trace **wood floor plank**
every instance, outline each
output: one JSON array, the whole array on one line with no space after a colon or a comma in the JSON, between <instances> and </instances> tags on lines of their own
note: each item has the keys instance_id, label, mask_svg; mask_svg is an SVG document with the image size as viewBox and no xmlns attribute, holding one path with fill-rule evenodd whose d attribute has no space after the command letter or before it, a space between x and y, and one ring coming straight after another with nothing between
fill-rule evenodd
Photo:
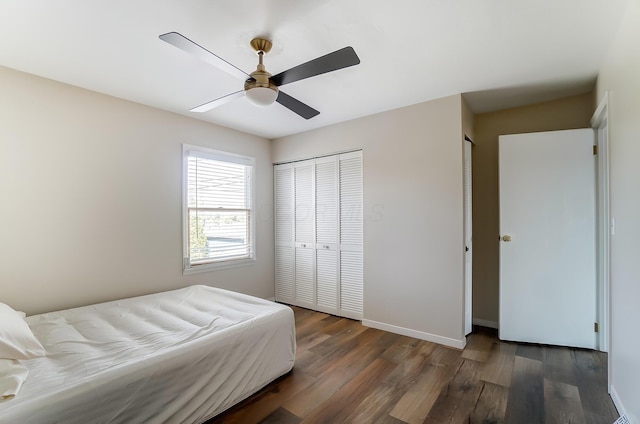
<instances>
[{"instance_id":1,"label":"wood floor plank","mask_svg":"<svg viewBox=\"0 0 640 424\"><path fill-rule=\"evenodd\" d=\"M321 356L320 359L303 369L309 374L315 376L320 376L329 369L334 367L334 361L340 361L344 362L345 358L354 358L363 354L358 349L358 347L367 346L374 344L376 340L384 335L383 331L368 328L363 331L353 332L355 336L351 334L348 340L340 339L341 334L334 337L329 340L319 344L309 350ZM329 341L334 341L337 343L326 343Z\"/></svg>"},{"instance_id":2,"label":"wood floor plank","mask_svg":"<svg viewBox=\"0 0 640 424\"><path fill-rule=\"evenodd\" d=\"M553 381L557 381L572 385L577 385L577 368L571 354L571 349L566 347L552 346L545 346L543 349L544 354L543 365L545 378Z\"/></svg>"},{"instance_id":3,"label":"wood floor plank","mask_svg":"<svg viewBox=\"0 0 640 424\"><path fill-rule=\"evenodd\" d=\"M396 363L400 363L404 361L410 354L413 350L421 341L417 339L406 336L400 336L397 341L385 351L381 356L386 359ZM428 341L423 343L429 343Z\"/></svg>"},{"instance_id":4,"label":"wood floor plank","mask_svg":"<svg viewBox=\"0 0 640 424\"><path fill-rule=\"evenodd\" d=\"M307 417L303 419L302 423L307 424L316 424L350 422L345 419L359 406L372 388L378 386L385 378L397 365L382 358L377 358L373 362L337 391L329 400L330 408L322 407L318 407Z\"/></svg>"},{"instance_id":5,"label":"wood floor plank","mask_svg":"<svg viewBox=\"0 0 640 424\"><path fill-rule=\"evenodd\" d=\"M340 320L341 318L325 314L320 314L325 316L320 319L316 319L308 318L305 322L301 324L299 328L296 326L296 337L302 338L308 335L321 331L323 328Z\"/></svg>"},{"instance_id":6,"label":"wood floor plank","mask_svg":"<svg viewBox=\"0 0 640 424\"><path fill-rule=\"evenodd\" d=\"M402 363L398 363L394 360L389 361L398 364L395 368L384 380L382 384L373 389L370 393L361 403L355 412L346 418L345 422L366 424L376 422L384 419L391 411L395 405L406 392L408 387L416 382L416 378L429 363L429 357L437 345L429 342L419 342L410 350ZM403 345L406 341L399 337L398 342ZM380 356L388 360L384 355L390 350L388 349ZM398 346L397 342L392 346Z\"/></svg>"},{"instance_id":7,"label":"wood floor plank","mask_svg":"<svg viewBox=\"0 0 640 424\"><path fill-rule=\"evenodd\" d=\"M310 366L312 364L322 359L322 356L315 353L308 349L297 349L296 353L295 366L296 369L303 370Z\"/></svg>"},{"instance_id":8,"label":"wood floor plank","mask_svg":"<svg viewBox=\"0 0 640 424\"><path fill-rule=\"evenodd\" d=\"M348 350L349 347L353 345L352 339L359 336L362 333L369 329L363 326L359 323L354 321L348 321L348 325L341 331L332 337L330 339L320 343L311 349L316 353L324 356L333 353L338 348L344 348L341 350Z\"/></svg>"},{"instance_id":9,"label":"wood floor plank","mask_svg":"<svg viewBox=\"0 0 640 424\"><path fill-rule=\"evenodd\" d=\"M300 418L281 408L279 408L263 420L259 424L297 424L301 422Z\"/></svg>"},{"instance_id":10,"label":"wood floor plank","mask_svg":"<svg viewBox=\"0 0 640 424\"><path fill-rule=\"evenodd\" d=\"M294 318L296 326L300 325L304 320L318 314L316 311L314 311L307 309L302 308L295 306L290 306L291 308L294 312Z\"/></svg>"},{"instance_id":11,"label":"wood floor plank","mask_svg":"<svg viewBox=\"0 0 640 424\"><path fill-rule=\"evenodd\" d=\"M484 381L506 387L510 386L513 369L514 361L517 345L513 343L508 343L495 340L492 346L489 359L483 365L479 378Z\"/></svg>"},{"instance_id":12,"label":"wood floor plank","mask_svg":"<svg viewBox=\"0 0 640 424\"><path fill-rule=\"evenodd\" d=\"M572 352L572 357L577 370L577 383L584 411L586 422L589 424L597 424L614 422L618 416L617 411L607 392L606 355L599 352L582 349L574 349Z\"/></svg>"},{"instance_id":13,"label":"wood floor plank","mask_svg":"<svg viewBox=\"0 0 640 424\"><path fill-rule=\"evenodd\" d=\"M308 414L330 398L333 394L376 359L387 348L383 346L376 347L375 341L383 336L384 332L367 330L355 338L356 344L361 343L362 350L356 349L347 350L343 355L334 356L328 361L321 361L317 366L313 365L309 368L312 376L320 376L316 382L282 405L288 410L299 417L305 418Z\"/></svg>"},{"instance_id":14,"label":"wood floor plank","mask_svg":"<svg viewBox=\"0 0 640 424\"><path fill-rule=\"evenodd\" d=\"M389 421L389 414L395 405L404 394L404 392L398 390L394 386L383 383L377 387L359 404L358 408L354 411L346 418L345 422L356 424L366 424ZM398 420L398 422L405 422Z\"/></svg>"},{"instance_id":15,"label":"wood floor plank","mask_svg":"<svg viewBox=\"0 0 640 424\"><path fill-rule=\"evenodd\" d=\"M228 423L232 424L236 423L241 424L257 423L264 419L278 409L287 400L299 392L310 386L316 379L307 375L295 369L285 377L278 380L264 389L230 410L225 414L223 421L212 420L206 424ZM244 407L250 403L250 408Z\"/></svg>"},{"instance_id":16,"label":"wood floor plank","mask_svg":"<svg viewBox=\"0 0 640 424\"><path fill-rule=\"evenodd\" d=\"M397 341L401 336L397 334L384 331L383 330L383 335L376 342L376 346L379 347L384 347L383 352L382 350L381 354L386 350L392 345L396 343Z\"/></svg>"},{"instance_id":17,"label":"wood floor plank","mask_svg":"<svg viewBox=\"0 0 640 424\"><path fill-rule=\"evenodd\" d=\"M514 360L514 367L505 417L505 422L512 423L544 424L545 420L545 416L543 370L542 362L521 356L516 356Z\"/></svg>"},{"instance_id":18,"label":"wood floor plank","mask_svg":"<svg viewBox=\"0 0 640 424\"><path fill-rule=\"evenodd\" d=\"M386 416L381 418L377 421L375 422L365 423L361 423L364 424L406 424L405 422L389 415Z\"/></svg>"},{"instance_id":19,"label":"wood floor plank","mask_svg":"<svg viewBox=\"0 0 640 424\"><path fill-rule=\"evenodd\" d=\"M488 382L482 382L483 386L477 402L469 418L469 424L501 424L505 423L505 416L508 397L509 389L506 387Z\"/></svg>"},{"instance_id":20,"label":"wood floor plank","mask_svg":"<svg viewBox=\"0 0 640 424\"><path fill-rule=\"evenodd\" d=\"M345 318L342 318L336 322L322 329L322 333L328 335L332 336L336 335L340 333L346 329L351 328L360 324L358 321L353 320Z\"/></svg>"},{"instance_id":21,"label":"wood floor plank","mask_svg":"<svg viewBox=\"0 0 640 424\"><path fill-rule=\"evenodd\" d=\"M319 312L306 309L294 306L291 306L294 312L294 317L297 330L303 327L308 322L312 322L326 318L329 314L319 313Z\"/></svg>"},{"instance_id":22,"label":"wood floor plank","mask_svg":"<svg viewBox=\"0 0 640 424\"><path fill-rule=\"evenodd\" d=\"M491 351L493 344L494 338L485 332L479 332L476 334L472 334L468 336L468 340L464 350L462 353L462 358L469 359L481 362L486 362L490 356Z\"/></svg>"},{"instance_id":23,"label":"wood floor plank","mask_svg":"<svg viewBox=\"0 0 640 424\"><path fill-rule=\"evenodd\" d=\"M482 385L478 377L478 372L480 368L480 363L476 361L465 359L461 357L462 361L453 378L442 390L437 400L433 406L424 422L426 424L451 424L468 422L469 418L482 391Z\"/></svg>"},{"instance_id":24,"label":"wood floor plank","mask_svg":"<svg viewBox=\"0 0 640 424\"><path fill-rule=\"evenodd\" d=\"M384 380L384 383L396 388L396 390L403 390L416 381L416 377L421 374L424 368L430 364L440 364L440 359L431 357L438 345L428 342L423 342L416 345L403 362L399 363L395 370Z\"/></svg>"},{"instance_id":25,"label":"wood floor plank","mask_svg":"<svg viewBox=\"0 0 640 424\"><path fill-rule=\"evenodd\" d=\"M354 374L349 373L340 375L341 374L333 373L326 378L320 379L314 384L284 404L283 407L297 416L304 417L323 404L342 386L352 378Z\"/></svg>"},{"instance_id":26,"label":"wood floor plank","mask_svg":"<svg viewBox=\"0 0 640 424\"><path fill-rule=\"evenodd\" d=\"M455 369L454 363L460 359L460 351L442 346L437 346L429 358L429 363L419 376L415 383L411 385L407 391L393 409L389 415L406 422L410 424L418 423L422 423L426 418L433 405L436 401L442 389L448 382Z\"/></svg>"},{"instance_id":27,"label":"wood floor plank","mask_svg":"<svg viewBox=\"0 0 640 424\"><path fill-rule=\"evenodd\" d=\"M533 344L517 344L516 355L522 357L540 361L544 360L543 359L543 348L541 345Z\"/></svg>"},{"instance_id":28,"label":"wood floor plank","mask_svg":"<svg viewBox=\"0 0 640 424\"><path fill-rule=\"evenodd\" d=\"M544 379L544 392L546 417L545 424L583 424L586 422L578 389L576 386L567 384L562 382Z\"/></svg>"},{"instance_id":29,"label":"wood floor plank","mask_svg":"<svg viewBox=\"0 0 640 424\"><path fill-rule=\"evenodd\" d=\"M301 353L303 351L307 350L316 345L330 338L330 335L326 334L322 332L315 332L299 338L297 341L297 353Z\"/></svg>"},{"instance_id":30,"label":"wood floor plank","mask_svg":"<svg viewBox=\"0 0 640 424\"><path fill-rule=\"evenodd\" d=\"M318 367L330 362L336 357L346 354L353 345L353 343L345 348L344 344L350 342L353 338L357 337L367 329L367 328L358 323L354 323L353 321L349 321L350 325L339 333L312 346L308 346L299 352L301 355L296 357L296 366L304 370L308 370L313 366ZM358 341L361 339L355 339Z\"/></svg>"}]
</instances>

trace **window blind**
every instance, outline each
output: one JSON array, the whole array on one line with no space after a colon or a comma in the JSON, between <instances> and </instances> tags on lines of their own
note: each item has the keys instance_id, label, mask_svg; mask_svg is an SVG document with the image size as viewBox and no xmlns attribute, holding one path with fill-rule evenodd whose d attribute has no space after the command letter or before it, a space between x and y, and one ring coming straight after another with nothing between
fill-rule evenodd
<instances>
[{"instance_id":1,"label":"window blind","mask_svg":"<svg viewBox=\"0 0 640 424\"><path fill-rule=\"evenodd\" d=\"M189 231L188 238L188 255L189 265L200 265L209 263L253 258L252 215L251 192L253 166L240 163L223 160L223 156L188 152L186 164L187 168L187 218Z\"/></svg>"}]
</instances>

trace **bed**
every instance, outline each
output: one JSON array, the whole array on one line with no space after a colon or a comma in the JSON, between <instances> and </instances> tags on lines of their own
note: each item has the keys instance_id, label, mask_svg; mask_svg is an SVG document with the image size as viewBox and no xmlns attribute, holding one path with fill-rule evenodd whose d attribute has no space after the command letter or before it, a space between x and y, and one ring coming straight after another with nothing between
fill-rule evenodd
<instances>
[{"instance_id":1,"label":"bed","mask_svg":"<svg viewBox=\"0 0 640 424\"><path fill-rule=\"evenodd\" d=\"M292 369L295 356L295 330L293 312L289 307L246 295L205 286L192 286L183 289L26 317L25 321L44 350L46 355L10 362L15 366L27 369L28 373L15 396L0 400L0 423L201 423L234 405Z\"/></svg>"}]
</instances>

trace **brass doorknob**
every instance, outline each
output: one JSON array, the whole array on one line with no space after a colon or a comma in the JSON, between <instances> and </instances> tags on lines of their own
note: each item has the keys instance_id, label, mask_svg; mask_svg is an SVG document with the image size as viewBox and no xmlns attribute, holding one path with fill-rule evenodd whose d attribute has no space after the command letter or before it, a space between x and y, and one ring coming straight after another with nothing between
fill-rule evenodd
<instances>
[{"instance_id":1,"label":"brass doorknob","mask_svg":"<svg viewBox=\"0 0 640 424\"><path fill-rule=\"evenodd\" d=\"M502 241L506 242L510 242L512 241L512 237L509 235L505 235L501 237Z\"/></svg>"}]
</instances>

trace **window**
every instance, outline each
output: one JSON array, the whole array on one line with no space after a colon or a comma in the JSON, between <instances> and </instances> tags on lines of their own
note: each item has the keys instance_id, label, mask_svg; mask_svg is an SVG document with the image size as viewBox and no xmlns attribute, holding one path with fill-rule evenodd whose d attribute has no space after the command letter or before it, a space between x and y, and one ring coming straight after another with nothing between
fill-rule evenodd
<instances>
[{"instance_id":1,"label":"window","mask_svg":"<svg viewBox=\"0 0 640 424\"><path fill-rule=\"evenodd\" d=\"M184 272L188 273L205 271L217 268L245 264L255 259L254 243L253 174L255 163L253 158L187 145L183 145L184 163Z\"/></svg>"}]
</instances>

